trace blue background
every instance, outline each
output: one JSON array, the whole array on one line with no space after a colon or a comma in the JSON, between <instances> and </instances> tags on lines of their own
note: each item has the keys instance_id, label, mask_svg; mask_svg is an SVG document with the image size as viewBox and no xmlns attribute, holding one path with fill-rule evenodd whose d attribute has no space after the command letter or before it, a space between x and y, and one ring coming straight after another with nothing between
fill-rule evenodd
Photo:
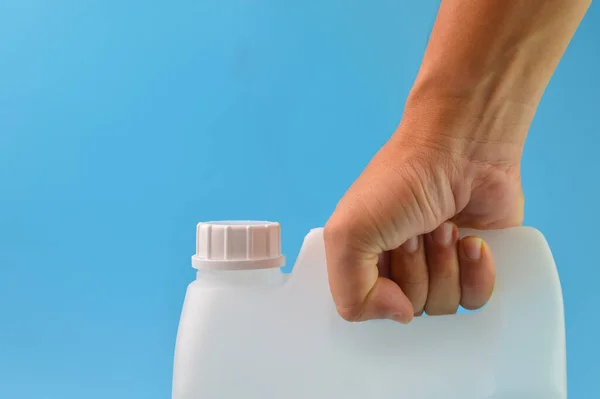
<instances>
[{"instance_id":1,"label":"blue background","mask_svg":"<svg viewBox=\"0 0 600 399\"><path fill-rule=\"evenodd\" d=\"M170 396L172 356L178 319L186 285L194 278L189 259L194 249L195 224L200 220L241 218L279 220L284 228L284 249L292 263L308 229L323 225L340 196L397 126L406 97L416 73L439 2L291 1L270 0L134 1L0 0L0 399L165 398ZM571 399L600 397L600 350L598 238L599 168L598 162L600 97L600 9L593 5L548 87L531 130L523 163L527 223L543 230L553 248L563 283L567 321L569 386Z\"/></svg>"}]
</instances>

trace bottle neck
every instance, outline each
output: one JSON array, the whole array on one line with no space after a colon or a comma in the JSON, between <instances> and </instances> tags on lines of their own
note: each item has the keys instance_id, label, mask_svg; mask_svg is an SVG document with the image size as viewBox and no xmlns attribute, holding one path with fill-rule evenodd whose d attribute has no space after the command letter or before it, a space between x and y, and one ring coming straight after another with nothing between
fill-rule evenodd
<instances>
[{"instance_id":1,"label":"bottle neck","mask_svg":"<svg viewBox=\"0 0 600 399\"><path fill-rule=\"evenodd\" d=\"M234 287L243 288L270 287L283 285L287 280L289 275L282 272L280 268L271 268L267 269L239 270L197 270L196 279L196 283L202 287L211 288L223 288Z\"/></svg>"}]
</instances>

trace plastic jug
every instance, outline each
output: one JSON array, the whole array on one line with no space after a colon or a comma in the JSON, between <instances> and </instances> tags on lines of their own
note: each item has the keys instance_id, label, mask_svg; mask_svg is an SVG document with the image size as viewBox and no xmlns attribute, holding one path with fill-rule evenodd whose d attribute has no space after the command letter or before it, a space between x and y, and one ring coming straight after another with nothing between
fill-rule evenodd
<instances>
[{"instance_id":1,"label":"plastic jug","mask_svg":"<svg viewBox=\"0 0 600 399\"><path fill-rule=\"evenodd\" d=\"M279 268L284 262L280 249L280 224L267 222L218 222L199 224L197 230L197 253L191 258L198 278L188 286L179 327L174 361L173 399L366 399L476 399L491 398L514 399L566 399L566 364L564 318L561 288L551 252L542 234L531 228L516 228L498 231L476 232L488 242L495 256L497 271L496 286L490 302L478 313L416 318L409 326L383 320L360 323L345 322L336 312L328 285L322 229L314 229L306 237L292 274L282 273ZM462 231L463 235L475 232Z\"/></svg>"}]
</instances>

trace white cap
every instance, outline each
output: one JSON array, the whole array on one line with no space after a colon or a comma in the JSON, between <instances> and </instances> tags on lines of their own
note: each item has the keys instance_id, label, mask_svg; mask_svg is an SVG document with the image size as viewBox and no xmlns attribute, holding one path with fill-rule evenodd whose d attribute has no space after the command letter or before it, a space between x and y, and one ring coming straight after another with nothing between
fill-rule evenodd
<instances>
[{"instance_id":1,"label":"white cap","mask_svg":"<svg viewBox=\"0 0 600 399\"><path fill-rule=\"evenodd\" d=\"M279 223L263 221L220 221L218 222L202 222L197 225L196 246L196 253L192 258L192 264L195 269L232 270L242 270L275 268L284 266L285 258L281 253L281 231Z\"/></svg>"}]
</instances>

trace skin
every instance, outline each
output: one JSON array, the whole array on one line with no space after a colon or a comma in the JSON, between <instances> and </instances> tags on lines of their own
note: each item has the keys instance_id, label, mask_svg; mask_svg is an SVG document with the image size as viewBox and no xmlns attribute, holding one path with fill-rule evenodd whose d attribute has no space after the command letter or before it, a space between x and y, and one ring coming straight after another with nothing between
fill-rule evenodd
<instances>
[{"instance_id":1,"label":"skin","mask_svg":"<svg viewBox=\"0 0 600 399\"><path fill-rule=\"evenodd\" d=\"M521 185L520 162L527 133L543 93L556 67L592 0L443 0L417 77L406 103L402 120L396 131L341 199L324 229L330 287L339 314L349 322L385 318L407 323L424 312L431 315L454 314L460 305L468 309L479 309L490 299L494 285L494 264L491 249L478 237L458 238L458 228L497 229L521 225L523 221L524 199Z\"/></svg>"}]
</instances>

